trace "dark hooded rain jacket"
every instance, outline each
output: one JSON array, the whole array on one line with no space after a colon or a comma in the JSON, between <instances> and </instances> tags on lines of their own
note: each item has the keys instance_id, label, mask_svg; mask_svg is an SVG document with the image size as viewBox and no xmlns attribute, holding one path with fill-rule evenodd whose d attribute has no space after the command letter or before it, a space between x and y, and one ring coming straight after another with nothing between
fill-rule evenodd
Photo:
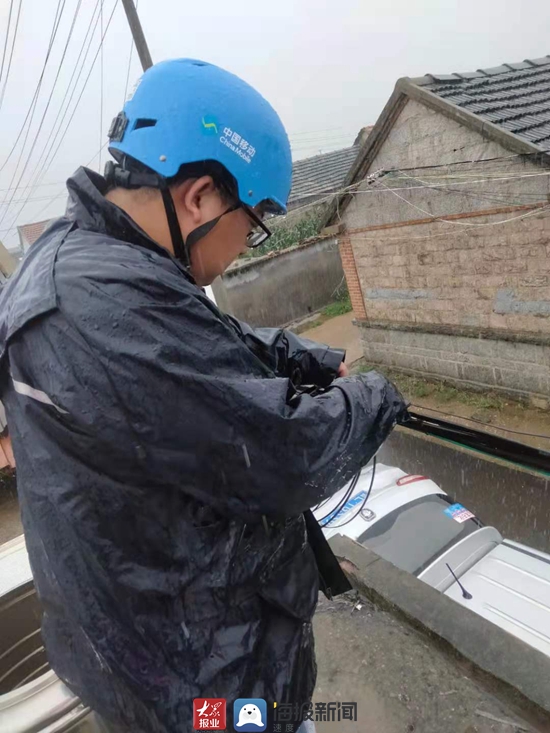
<instances>
[{"instance_id":1,"label":"dark hooded rain jacket","mask_svg":"<svg viewBox=\"0 0 550 733\"><path fill-rule=\"evenodd\" d=\"M69 211L36 242L0 296L0 397L5 406L16 459L20 505L32 568L43 611L43 636L52 668L87 705L131 731L174 733L191 730L193 697L227 698L260 697L269 701L303 703L311 700L316 675L311 622L319 590L316 560L307 540L303 512L343 486L377 451L405 406L392 385L376 372L333 381L343 354L279 330L254 330L223 314L164 249L155 244L124 212L104 199L104 179L82 168L69 182ZM314 395L295 391L298 382L327 388Z\"/></svg>"}]
</instances>

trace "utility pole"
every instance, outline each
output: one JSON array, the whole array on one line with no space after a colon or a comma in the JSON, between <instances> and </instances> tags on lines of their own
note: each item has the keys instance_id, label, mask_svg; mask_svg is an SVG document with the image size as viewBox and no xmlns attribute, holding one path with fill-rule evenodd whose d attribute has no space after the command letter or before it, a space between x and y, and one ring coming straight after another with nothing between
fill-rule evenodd
<instances>
[{"instance_id":1,"label":"utility pole","mask_svg":"<svg viewBox=\"0 0 550 733\"><path fill-rule=\"evenodd\" d=\"M153 65L152 60L143 31L133 0L122 0L123 5L138 54L144 72Z\"/></svg>"}]
</instances>

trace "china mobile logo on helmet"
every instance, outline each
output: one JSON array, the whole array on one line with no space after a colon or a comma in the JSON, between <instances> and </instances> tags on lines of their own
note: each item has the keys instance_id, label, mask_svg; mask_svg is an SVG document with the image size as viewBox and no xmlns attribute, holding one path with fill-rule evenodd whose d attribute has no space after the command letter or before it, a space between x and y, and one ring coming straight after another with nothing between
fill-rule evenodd
<instances>
[{"instance_id":1,"label":"china mobile logo on helmet","mask_svg":"<svg viewBox=\"0 0 550 733\"><path fill-rule=\"evenodd\" d=\"M249 164L256 153L256 149L245 139L238 133L227 127L223 127L223 133L219 139L220 143L234 152L246 162ZM202 119L202 126L205 134L213 134L217 135L219 126L217 121L214 117L204 116Z\"/></svg>"}]
</instances>

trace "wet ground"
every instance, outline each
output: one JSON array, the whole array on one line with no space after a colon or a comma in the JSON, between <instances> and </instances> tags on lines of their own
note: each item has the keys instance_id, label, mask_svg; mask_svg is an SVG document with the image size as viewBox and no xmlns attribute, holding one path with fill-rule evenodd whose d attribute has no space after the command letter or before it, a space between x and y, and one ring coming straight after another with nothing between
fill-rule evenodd
<instances>
[{"instance_id":1,"label":"wet ground","mask_svg":"<svg viewBox=\"0 0 550 733\"><path fill-rule=\"evenodd\" d=\"M358 327L353 324L354 314L352 312L332 318L321 325L301 332L302 336L315 341L346 350L346 363L350 365L356 362L363 356Z\"/></svg>"},{"instance_id":2,"label":"wet ground","mask_svg":"<svg viewBox=\"0 0 550 733\"><path fill-rule=\"evenodd\" d=\"M514 733L536 730L505 702L497 699L474 680L456 663L415 630L367 602L361 601L361 608L354 608L354 603L342 596L330 602L322 596L314 622L319 673L313 702L358 702L357 721L316 722L318 733Z\"/></svg>"}]
</instances>

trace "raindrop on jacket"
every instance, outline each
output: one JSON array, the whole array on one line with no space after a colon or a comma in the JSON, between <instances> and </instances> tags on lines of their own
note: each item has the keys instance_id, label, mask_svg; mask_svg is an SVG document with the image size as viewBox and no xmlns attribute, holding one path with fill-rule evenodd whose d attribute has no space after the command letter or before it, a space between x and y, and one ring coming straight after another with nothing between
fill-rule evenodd
<instances>
[{"instance_id":1,"label":"raindrop on jacket","mask_svg":"<svg viewBox=\"0 0 550 733\"><path fill-rule=\"evenodd\" d=\"M224 697L230 705L237 697L260 697L269 701L304 703L311 699L316 675L311 624L318 593L318 567L306 534L303 512L342 487L381 445L405 407L392 384L375 372L333 381L344 354L275 328L254 330L221 313L170 254L147 237L123 211L104 199L105 179L82 168L69 181L69 211L36 242L0 296L0 385L15 453L22 518L35 581L43 611L43 636L51 666L75 694L107 719L136 731L173 733L191 730L193 697ZM295 391L296 381L326 388L315 395Z\"/></svg>"}]
</instances>

